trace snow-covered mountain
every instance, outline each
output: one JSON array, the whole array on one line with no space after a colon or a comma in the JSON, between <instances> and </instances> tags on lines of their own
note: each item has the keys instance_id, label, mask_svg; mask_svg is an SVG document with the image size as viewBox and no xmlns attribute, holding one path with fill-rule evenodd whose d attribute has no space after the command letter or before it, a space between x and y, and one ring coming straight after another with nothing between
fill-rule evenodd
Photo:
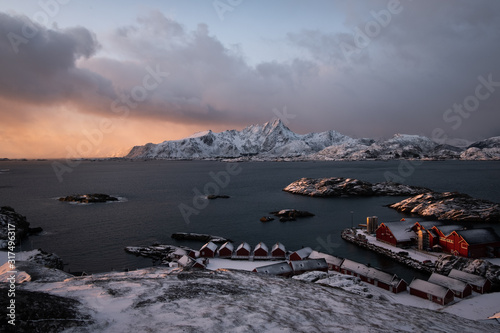
<instances>
[{"instance_id":1,"label":"snow-covered mountain","mask_svg":"<svg viewBox=\"0 0 500 333\"><path fill-rule=\"evenodd\" d=\"M486 140L470 145L467 150L446 144L439 144L426 137L415 135L397 134L388 140L376 140L367 138L355 139L332 130L324 132L301 135L293 132L278 118L263 125L251 125L240 131L230 130L219 133L215 133L210 130L193 134L192 136L179 140L167 141L157 144L149 143L143 146L136 146L124 157L134 159L196 159L229 158L268 160L279 158L306 160L347 160L417 158L422 159L500 159L499 137Z\"/></svg>"},{"instance_id":2,"label":"snow-covered mountain","mask_svg":"<svg viewBox=\"0 0 500 333\"><path fill-rule=\"evenodd\" d=\"M341 144L356 140L332 130L326 132L301 135L295 133L285 126L281 120L276 119L263 125L252 125L245 128L241 131L232 130L216 133L209 131L197 133L187 138L173 141L167 141L157 144L150 143L143 146L135 146L126 157L131 158L148 158L171 159L192 158L196 159L213 158L232 158L244 156L259 156L265 158L305 156L317 152L329 146Z\"/></svg>"}]
</instances>

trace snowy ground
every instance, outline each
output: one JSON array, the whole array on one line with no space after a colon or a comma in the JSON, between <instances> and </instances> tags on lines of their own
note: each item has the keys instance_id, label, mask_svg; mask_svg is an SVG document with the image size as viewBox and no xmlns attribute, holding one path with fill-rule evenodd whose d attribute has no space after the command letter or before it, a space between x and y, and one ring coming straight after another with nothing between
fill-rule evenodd
<instances>
[{"instance_id":1,"label":"snowy ground","mask_svg":"<svg viewBox=\"0 0 500 333\"><path fill-rule=\"evenodd\" d=\"M265 276L258 274L224 270L223 268L249 272L256 267L276 263L281 261L252 261L213 258L209 261L208 271L183 272L179 269L156 267L129 272L96 274L88 277L71 278L61 282L26 282L19 287L25 290L47 292L55 295L77 299L82 302L82 312L94 318L95 324L89 328L71 329L70 332L131 332L135 331L196 332L202 329L208 332L295 332L368 331L379 332L388 331L403 332L424 331L429 327L438 332L500 332L500 324L490 319L487 324L480 322L494 316L500 317L500 292L482 295L475 293L465 299L456 298L453 303L443 306L411 295L407 292L395 294L363 282L358 278L334 272L311 272L289 279ZM31 251L15 257L26 259L39 251ZM7 260L5 252L0 252L2 262ZM446 317L449 313L462 318ZM377 313L376 318L364 314Z\"/></svg>"},{"instance_id":2,"label":"snowy ground","mask_svg":"<svg viewBox=\"0 0 500 333\"><path fill-rule=\"evenodd\" d=\"M101 274L53 283L38 283L34 282L23 284L24 290L43 291L56 295L78 299L82 303L81 311L90 314L95 322L88 327L71 329L70 332L287 332L423 332L431 328L435 332L498 332L499 325L473 321L421 308L411 308L385 301L379 298L372 298L317 284L238 271L203 271L181 272L175 270L156 267L132 272Z\"/></svg>"},{"instance_id":3,"label":"snowy ground","mask_svg":"<svg viewBox=\"0 0 500 333\"><path fill-rule=\"evenodd\" d=\"M363 282L358 278L331 271L328 274L324 272L313 272L295 276L294 279L307 281L311 281L339 288L360 295L367 297L371 294L374 299L386 300L392 303L405 305L455 314L464 318L475 320L485 320L499 312L500 314L500 293L487 294L483 295L476 293L465 299L456 298L454 302L445 306L440 305L414 296L406 292L395 294L367 283ZM250 271L257 267L279 262L280 261L258 261L236 260L214 258L209 261L208 269L213 270L223 268Z\"/></svg>"}]
</instances>

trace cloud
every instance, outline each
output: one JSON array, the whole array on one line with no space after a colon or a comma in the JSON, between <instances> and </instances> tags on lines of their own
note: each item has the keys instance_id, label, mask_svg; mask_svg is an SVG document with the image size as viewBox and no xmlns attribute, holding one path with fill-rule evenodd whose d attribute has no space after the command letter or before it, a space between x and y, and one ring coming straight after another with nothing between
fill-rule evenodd
<instances>
[{"instance_id":1,"label":"cloud","mask_svg":"<svg viewBox=\"0 0 500 333\"><path fill-rule=\"evenodd\" d=\"M91 57L95 54L99 46L95 37L90 31L82 27L59 30L48 29L22 16L11 16L0 12L0 70L0 96L8 99L34 103L57 103L62 101L77 100L84 102L87 96L112 98L113 94L112 83L100 75L83 68L76 67L76 63L79 59Z\"/></svg>"},{"instance_id":2,"label":"cloud","mask_svg":"<svg viewBox=\"0 0 500 333\"><path fill-rule=\"evenodd\" d=\"M283 61L263 61L252 67L245 59L244 47L234 48L226 45L210 32L210 27L202 23L191 30L157 10L139 17L136 21L99 36L84 27L64 29L49 29L32 22L27 18L0 13L0 37L16 34L21 37L17 53L9 38L0 38L0 115L7 115L10 105L16 105L16 116L2 117L12 124L28 124L48 110L63 108L66 115L73 113L96 118L116 118L111 105L140 91L152 69L166 74L155 88L146 90L146 94L128 106L127 118L139 125L126 128L146 128L138 123L176 124L185 129L228 129L268 121L274 116L273 110L287 108L289 114L296 115L289 127L300 133L333 129L352 136L390 136L396 132L431 135L433 128L441 127L452 137L479 138L483 136L498 135L500 88L480 104L480 108L465 119L457 131L443 119L444 112L473 93L480 76L492 75L494 81L500 81L498 32L500 28L500 4L490 1L460 1L402 1L397 14L391 14L389 22L381 24L380 17L388 8L388 1L344 2L338 7L345 27L342 31L326 31L297 28L282 37L303 56ZM346 44L358 49L350 60L346 56ZM173 132L155 133L150 137L170 139ZM370 36L368 40L358 37L364 44L356 46L356 34L360 32ZM365 30L374 22L380 25L377 33ZM34 27L35 34L26 38L26 26Z\"/></svg>"}]
</instances>

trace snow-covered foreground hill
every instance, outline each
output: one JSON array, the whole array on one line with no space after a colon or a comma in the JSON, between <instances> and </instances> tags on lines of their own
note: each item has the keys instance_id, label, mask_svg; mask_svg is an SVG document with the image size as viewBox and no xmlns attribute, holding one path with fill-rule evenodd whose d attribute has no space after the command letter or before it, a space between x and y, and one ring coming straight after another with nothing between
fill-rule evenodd
<instances>
[{"instance_id":1,"label":"snow-covered foreground hill","mask_svg":"<svg viewBox=\"0 0 500 333\"><path fill-rule=\"evenodd\" d=\"M87 277L69 279L62 282L42 283L32 282L21 285L23 290L41 291L59 296L77 299L81 302L80 310L83 315L90 315L89 325L70 329L69 332L427 332L498 332L499 325L465 319L452 315L431 310L395 304L377 297L369 298L365 295L352 293L336 288L313 283L262 275L241 271L218 270L214 271L194 271L186 272L157 267L130 272L99 274Z\"/></svg>"},{"instance_id":2,"label":"snow-covered foreground hill","mask_svg":"<svg viewBox=\"0 0 500 333\"><path fill-rule=\"evenodd\" d=\"M461 148L445 144L439 144L427 137L416 135L397 134L388 140L360 139L355 139L332 130L319 133L311 133L303 135L297 134L292 131L278 118L263 125L251 125L240 131L230 130L219 133L215 133L209 130L197 133L187 138L179 140L167 141L157 144L149 143L145 145L133 147L125 157L133 159L195 159L238 158L242 160L273 160L279 158L284 158L292 160L353 160L376 159L386 160L403 158L434 159L498 160L500 160L500 137L492 138L474 143L465 148Z\"/></svg>"}]
</instances>

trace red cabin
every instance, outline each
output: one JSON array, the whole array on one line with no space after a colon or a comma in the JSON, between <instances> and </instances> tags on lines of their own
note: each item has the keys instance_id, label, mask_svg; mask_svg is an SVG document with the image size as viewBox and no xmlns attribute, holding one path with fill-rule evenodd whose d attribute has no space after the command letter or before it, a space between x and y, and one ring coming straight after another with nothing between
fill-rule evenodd
<instances>
[{"instance_id":1,"label":"red cabin","mask_svg":"<svg viewBox=\"0 0 500 333\"><path fill-rule=\"evenodd\" d=\"M231 258L233 254L234 248L233 244L229 242L227 242L222 245L221 246L218 251L218 254L220 258Z\"/></svg>"},{"instance_id":2,"label":"red cabin","mask_svg":"<svg viewBox=\"0 0 500 333\"><path fill-rule=\"evenodd\" d=\"M454 300L454 293L450 289L419 279L414 279L409 286L411 296L414 295L424 299L427 299L431 301L441 305L445 305L449 303Z\"/></svg>"},{"instance_id":3,"label":"red cabin","mask_svg":"<svg viewBox=\"0 0 500 333\"><path fill-rule=\"evenodd\" d=\"M271 256L274 258L286 258L286 250L284 245L278 242L272 247L271 254Z\"/></svg>"},{"instance_id":4,"label":"red cabin","mask_svg":"<svg viewBox=\"0 0 500 333\"><path fill-rule=\"evenodd\" d=\"M268 248L267 247L264 243L260 242L261 243L258 243L254 249L254 254L253 252L254 258L255 259L267 259L269 254Z\"/></svg>"}]
</instances>

